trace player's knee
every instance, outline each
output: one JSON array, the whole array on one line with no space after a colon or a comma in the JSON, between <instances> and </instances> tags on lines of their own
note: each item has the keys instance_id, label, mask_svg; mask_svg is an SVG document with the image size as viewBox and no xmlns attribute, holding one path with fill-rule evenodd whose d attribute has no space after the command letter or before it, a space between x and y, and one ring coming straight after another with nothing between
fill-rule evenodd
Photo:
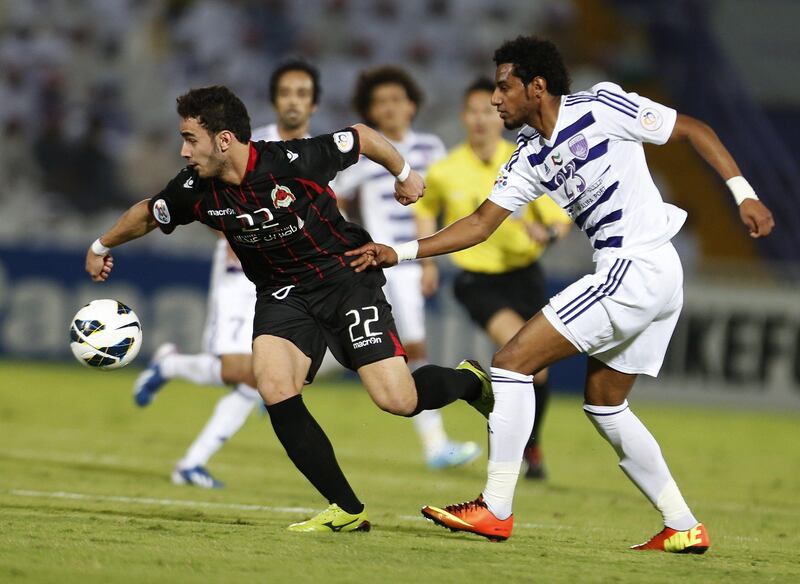
<instances>
[{"instance_id":1,"label":"player's knee","mask_svg":"<svg viewBox=\"0 0 800 584\"><path fill-rule=\"evenodd\" d=\"M491 363L492 367L495 367L511 371L517 371L522 367L523 361L518 353L506 346L496 352Z\"/></svg>"},{"instance_id":2,"label":"player's knee","mask_svg":"<svg viewBox=\"0 0 800 584\"><path fill-rule=\"evenodd\" d=\"M268 406L283 401L300 393L290 382L276 378L265 376L260 376L257 385L258 391L264 401Z\"/></svg>"}]
</instances>

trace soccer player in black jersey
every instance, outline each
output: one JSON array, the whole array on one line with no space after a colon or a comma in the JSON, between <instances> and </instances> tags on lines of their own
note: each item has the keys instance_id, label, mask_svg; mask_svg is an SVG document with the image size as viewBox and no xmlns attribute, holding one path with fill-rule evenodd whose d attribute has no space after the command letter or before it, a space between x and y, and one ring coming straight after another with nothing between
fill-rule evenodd
<instances>
[{"instance_id":1,"label":"soccer player in black jersey","mask_svg":"<svg viewBox=\"0 0 800 584\"><path fill-rule=\"evenodd\" d=\"M95 282L106 281L114 265L109 249L142 236L157 227L169 234L179 225L199 221L224 233L258 292L253 334L253 368L259 391L266 404L274 430L295 465L330 503L330 507L311 519L288 527L294 531L368 531L367 513L340 470L330 442L301 399L302 386L312 381L327 347L343 365L358 372L371 398L382 410L409 417L423 410L439 408L460 398L469 401L486 416L491 409L492 395L489 377L472 362L463 362L456 370L429 365L415 371L413 378L404 361L405 352L397 334L390 308L381 290L385 281L381 271L355 273L343 254L372 240L362 227L345 221L337 209L334 193L327 184L337 172L356 162L360 153L383 166L396 176L396 200L408 205L423 195L424 183L392 146L375 131L361 124L310 139L281 142L250 142L250 119L242 102L224 86L193 89L176 100L183 142L181 153L188 163L162 192L131 207L87 252L86 269Z\"/></svg>"}]
</instances>

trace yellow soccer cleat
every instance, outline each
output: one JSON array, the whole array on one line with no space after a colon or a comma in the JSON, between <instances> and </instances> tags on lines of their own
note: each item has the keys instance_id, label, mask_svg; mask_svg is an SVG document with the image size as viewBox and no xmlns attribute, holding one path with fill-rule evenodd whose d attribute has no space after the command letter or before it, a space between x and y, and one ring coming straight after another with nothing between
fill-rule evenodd
<instances>
[{"instance_id":1,"label":"yellow soccer cleat","mask_svg":"<svg viewBox=\"0 0 800 584\"><path fill-rule=\"evenodd\" d=\"M710 539L707 531L703 523L699 523L692 528L684 531L679 531L666 527L660 532L644 543L630 547L634 550L653 550L674 553L681 553L702 554L706 552L710 546Z\"/></svg>"},{"instance_id":2,"label":"yellow soccer cleat","mask_svg":"<svg viewBox=\"0 0 800 584\"><path fill-rule=\"evenodd\" d=\"M475 400L468 403L472 406L486 418L488 418L494 406L494 396L490 376L486 373L478 362L474 360L463 360L455 369L468 371L477 376L481 383L481 395Z\"/></svg>"},{"instance_id":3,"label":"yellow soccer cleat","mask_svg":"<svg viewBox=\"0 0 800 584\"><path fill-rule=\"evenodd\" d=\"M348 513L342 509L336 504L331 504L328 508L311 518L302 522L291 524L287 529L294 532L346 532L357 531L368 532L371 526L365 508L359 514L352 514Z\"/></svg>"}]
</instances>

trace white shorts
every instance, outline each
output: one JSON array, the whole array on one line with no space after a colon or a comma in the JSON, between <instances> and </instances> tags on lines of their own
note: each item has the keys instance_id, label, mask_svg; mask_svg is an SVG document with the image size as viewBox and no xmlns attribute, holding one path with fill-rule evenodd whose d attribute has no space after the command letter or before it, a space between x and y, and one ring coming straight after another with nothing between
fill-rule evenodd
<instances>
[{"instance_id":1,"label":"white shorts","mask_svg":"<svg viewBox=\"0 0 800 584\"><path fill-rule=\"evenodd\" d=\"M212 261L211 280L209 295L209 311L204 334L204 343L205 351L214 355L237 354L250 354L252 350L252 336L256 299L255 285L246 277L239 266L227 259L227 241L221 240L218 244Z\"/></svg>"},{"instance_id":2,"label":"white shorts","mask_svg":"<svg viewBox=\"0 0 800 584\"><path fill-rule=\"evenodd\" d=\"M596 272L583 277L552 298L542 312L552 325L580 351L597 359L613 369L626 373L657 376L660 369L683 304L683 272L679 256L670 242L658 248L636 256L624 257L608 254L598 260Z\"/></svg>"},{"instance_id":3,"label":"white shorts","mask_svg":"<svg viewBox=\"0 0 800 584\"><path fill-rule=\"evenodd\" d=\"M406 343L414 343L423 341L425 337L425 308L424 299L421 288L422 266L418 263L406 263L384 271L387 282L383 289L384 293L392 307L392 312L401 342Z\"/></svg>"}]
</instances>

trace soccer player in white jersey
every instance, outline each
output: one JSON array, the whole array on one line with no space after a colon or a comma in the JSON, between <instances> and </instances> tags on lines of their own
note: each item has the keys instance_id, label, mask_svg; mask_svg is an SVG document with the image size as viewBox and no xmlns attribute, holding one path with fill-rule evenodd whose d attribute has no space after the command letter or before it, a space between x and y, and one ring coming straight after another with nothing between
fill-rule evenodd
<instances>
[{"instance_id":1,"label":"soccer player in white jersey","mask_svg":"<svg viewBox=\"0 0 800 584\"><path fill-rule=\"evenodd\" d=\"M630 409L627 398L639 374L657 376L682 306L682 268L671 240L686 219L685 211L664 203L649 174L642 144L687 140L728 184L737 204L740 217L753 238L767 236L775 225L770 212L759 200L715 132L704 123L610 83L599 83L586 92L569 94L569 76L554 44L531 37L520 37L503 45L495 52L496 86L492 99L508 129L521 127L517 149L500 173L490 197L474 213L429 237L390 248L372 243L351 252L357 270L460 250L484 241L512 212L546 192L567 211L595 249L596 272L580 279L557 295L493 358L490 376L495 405L489 415L490 445L487 483L481 495L473 501L441 508L424 506L423 515L452 530L473 532L498 541L510 536L513 524L512 503L523 449L533 423L535 407L532 374L578 352L589 355L584 410L590 421L618 454L620 467L663 516L664 530L634 549L703 554L711 544L705 527L695 518L674 481L656 440Z\"/></svg>"},{"instance_id":2,"label":"soccer player in white jersey","mask_svg":"<svg viewBox=\"0 0 800 584\"><path fill-rule=\"evenodd\" d=\"M411 76L400 67L384 66L362 72L358 78L352 104L363 121L380 132L404 157L412 169L424 175L428 166L446 155L446 148L440 139L432 134L413 131L412 124L423 98L422 92ZM351 219L359 221L376 240L391 245L417 237L417 220L411 208L399 205L393 195L395 178L381 166L363 156L358 163L339 173L333 185L342 209ZM401 339L408 354L409 368L413 371L428 363L425 339L425 297L435 293L438 283L436 263L429 259L405 264L400 269L387 271L384 292L391 305ZM438 410L425 410L412 419L422 442L428 467L445 468L467 464L482 452L475 442L456 442L448 439L441 414Z\"/></svg>"},{"instance_id":3,"label":"soccer player in white jersey","mask_svg":"<svg viewBox=\"0 0 800 584\"><path fill-rule=\"evenodd\" d=\"M252 369L252 329L256 298L256 287L245 275L239 262L224 237L219 237L212 262L209 297L209 312L203 339L204 353L188 355L178 353L175 344L167 343L158 348L149 366L137 379L134 386L134 401L141 407L148 406L156 393L171 379L183 379L202 385L234 386L231 392L219 400L210 419L173 470L173 483L208 488L219 488L224 485L206 469L207 462L242 426L253 409L262 400L255 387ZM318 70L309 64L301 61L288 61L274 71L270 79L270 99L276 113L277 122L253 129L251 141L278 141L309 137L309 124L318 102L320 91ZM322 373L336 363L328 353L321 369Z\"/></svg>"}]
</instances>

